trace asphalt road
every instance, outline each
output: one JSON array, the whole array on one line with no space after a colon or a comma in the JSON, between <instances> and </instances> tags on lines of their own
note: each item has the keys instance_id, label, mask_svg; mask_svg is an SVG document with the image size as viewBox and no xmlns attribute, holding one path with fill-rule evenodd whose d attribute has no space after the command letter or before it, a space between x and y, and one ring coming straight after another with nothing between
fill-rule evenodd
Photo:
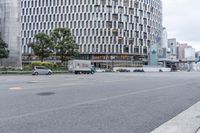
<instances>
[{"instance_id":1,"label":"asphalt road","mask_svg":"<svg viewBox=\"0 0 200 133\"><path fill-rule=\"evenodd\" d=\"M101 73L93 75L66 75L38 76L31 76L27 75L23 76L0 76L0 133L148 133L173 117L187 109L200 100L200 73Z\"/></svg>"}]
</instances>

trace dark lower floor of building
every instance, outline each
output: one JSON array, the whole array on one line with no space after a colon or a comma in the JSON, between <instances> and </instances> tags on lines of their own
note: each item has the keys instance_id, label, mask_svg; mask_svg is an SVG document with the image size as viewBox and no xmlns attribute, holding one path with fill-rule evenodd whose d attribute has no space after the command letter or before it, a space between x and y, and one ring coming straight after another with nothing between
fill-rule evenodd
<instances>
[{"instance_id":1,"label":"dark lower floor of building","mask_svg":"<svg viewBox=\"0 0 200 133\"><path fill-rule=\"evenodd\" d=\"M138 67L149 64L148 63L148 56L146 55L139 55L121 54L83 54L79 55L78 59L87 60L91 60L93 65L98 68L111 69L114 67Z\"/></svg>"},{"instance_id":2,"label":"dark lower floor of building","mask_svg":"<svg viewBox=\"0 0 200 133\"><path fill-rule=\"evenodd\" d=\"M121 54L80 54L79 56L74 59L86 60L90 60L94 66L98 68L111 69L114 67L138 67L149 64L148 63L148 56L146 55L139 55ZM39 58L35 57L36 56L32 56L28 55L30 56L23 56L23 64L28 64L35 61L39 61ZM60 63L60 61L58 57L50 57L44 60L45 61L57 63Z\"/></svg>"}]
</instances>

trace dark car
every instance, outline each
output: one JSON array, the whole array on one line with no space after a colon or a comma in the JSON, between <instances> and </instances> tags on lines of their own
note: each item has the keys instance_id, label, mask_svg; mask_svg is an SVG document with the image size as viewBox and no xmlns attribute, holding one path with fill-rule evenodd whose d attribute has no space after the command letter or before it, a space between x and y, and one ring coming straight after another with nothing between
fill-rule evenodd
<instances>
[{"instance_id":1,"label":"dark car","mask_svg":"<svg viewBox=\"0 0 200 133\"><path fill-rule=\"evenodd\" d=\"M118 69L117 72L130 72L130 70L124 69Z\"/></svg>"},{"instance_id":2,"label":"dark car","mask_svg":"<svg viewBox=\"0 0 200 133\"><path fill-rule=\"evenodd\" d=\"M146 72L142 69L136 69L132 72Z\"/></svg>"}]
</instances>

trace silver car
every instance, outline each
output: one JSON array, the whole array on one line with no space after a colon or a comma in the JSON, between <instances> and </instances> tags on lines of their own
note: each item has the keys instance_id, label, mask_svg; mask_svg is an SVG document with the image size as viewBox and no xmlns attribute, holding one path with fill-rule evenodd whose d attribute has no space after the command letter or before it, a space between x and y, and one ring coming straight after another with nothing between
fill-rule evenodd
<instances>
[{"instance_id":1,"label":"silver car","mask_svg":"<svg viewBox=\"0 0 200 133\"><path fill-rule=\"evenodd\" d=\"M34 66L32 71L32 75L51 75L52 73L53 72L49 69L45 67L41 66Z\"/></svg>"},{"instance_id":2,"label":"silver car","mask_svg":"<svg viewBox=\"0 0 200 133\"><path fill-rule=\"evenodd\" d=\"M107 71L104 69L97 68L95 69L97 73L102 73Z\"/></svg>"}]
</instances>

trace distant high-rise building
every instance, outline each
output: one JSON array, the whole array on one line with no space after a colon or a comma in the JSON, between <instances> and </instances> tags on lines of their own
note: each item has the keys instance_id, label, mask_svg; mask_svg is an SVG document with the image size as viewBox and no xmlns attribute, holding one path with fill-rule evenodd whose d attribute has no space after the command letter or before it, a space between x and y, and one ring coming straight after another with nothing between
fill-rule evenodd
<instances>
[{"instance_id":1,"label":"distant high-rise building","mask_svg":"<svg viewBox=\"0 0 200 133\"><path fill-rule=\"evenodd\" d=\"M167 57L168 43L168 34L166 28L164 27L162 31L162 38L160 50L159 52L161 53L157 56L159 56L159 58L166 58Z\"/></svg>"},{"instance_id":2,"label":"distant high-rise building","mask_svg":"<svg viewBox=\"0 0 200 133\"><path fill-rule=\"evenodd\" d=\"M20 10L20 1L18 0L1 0L0 3L0 35L4 41L8 44L8 47L10 51L9 58L7 59L0 60L0 66L5 66L10 67L21 68L22 65L21 60L21 33Z\"/></svg>"},{"instance_id":3,"label":"distant high-rise building","mask_svg":"<svg viewBox=\"0 0 200 133\"><path fill-rule=\"evenodd\" d=\"M162 37L162 48L163 48L167 49L168 47L168 34L166 28L163 28Z\"/></svg>"},{"instance_id":4,"label":"distant high-rise building","mask_svg":"<svg viewBox=\"0 0 200 133\"><path fill-rule=\"evenodd\" d=\"M77 43L78 43L82 59L90 59L97 67L111 62L111 59L115 58L115 62L122 63L128 61L134 62L135 61L143 63L146 58L146 62L150 45L155 44L162 31L162 0L145 0L141 1L133 0L83 0L85 1L77 0L33 0L21 0L22 10L22 51L24 55L31 54L32 51L28 44L34 41L34 35L40 32L50 33L54 28L63 27L69 28L72 32Z\"/></svg>"},{"instance_id":5,"label":"distant high-rise building","mask_svg":"<svg viewBox=\"0 0 200 133\"><path fill-rule=\"evenodd\" d=\"M168 50L169 48L168 53L168 57L172 59L172 58L175 59L177 58L178 50L177 52L178 43L176 39L175 38L173 39L168 39Z\"/></svg>"}]
</instances>

